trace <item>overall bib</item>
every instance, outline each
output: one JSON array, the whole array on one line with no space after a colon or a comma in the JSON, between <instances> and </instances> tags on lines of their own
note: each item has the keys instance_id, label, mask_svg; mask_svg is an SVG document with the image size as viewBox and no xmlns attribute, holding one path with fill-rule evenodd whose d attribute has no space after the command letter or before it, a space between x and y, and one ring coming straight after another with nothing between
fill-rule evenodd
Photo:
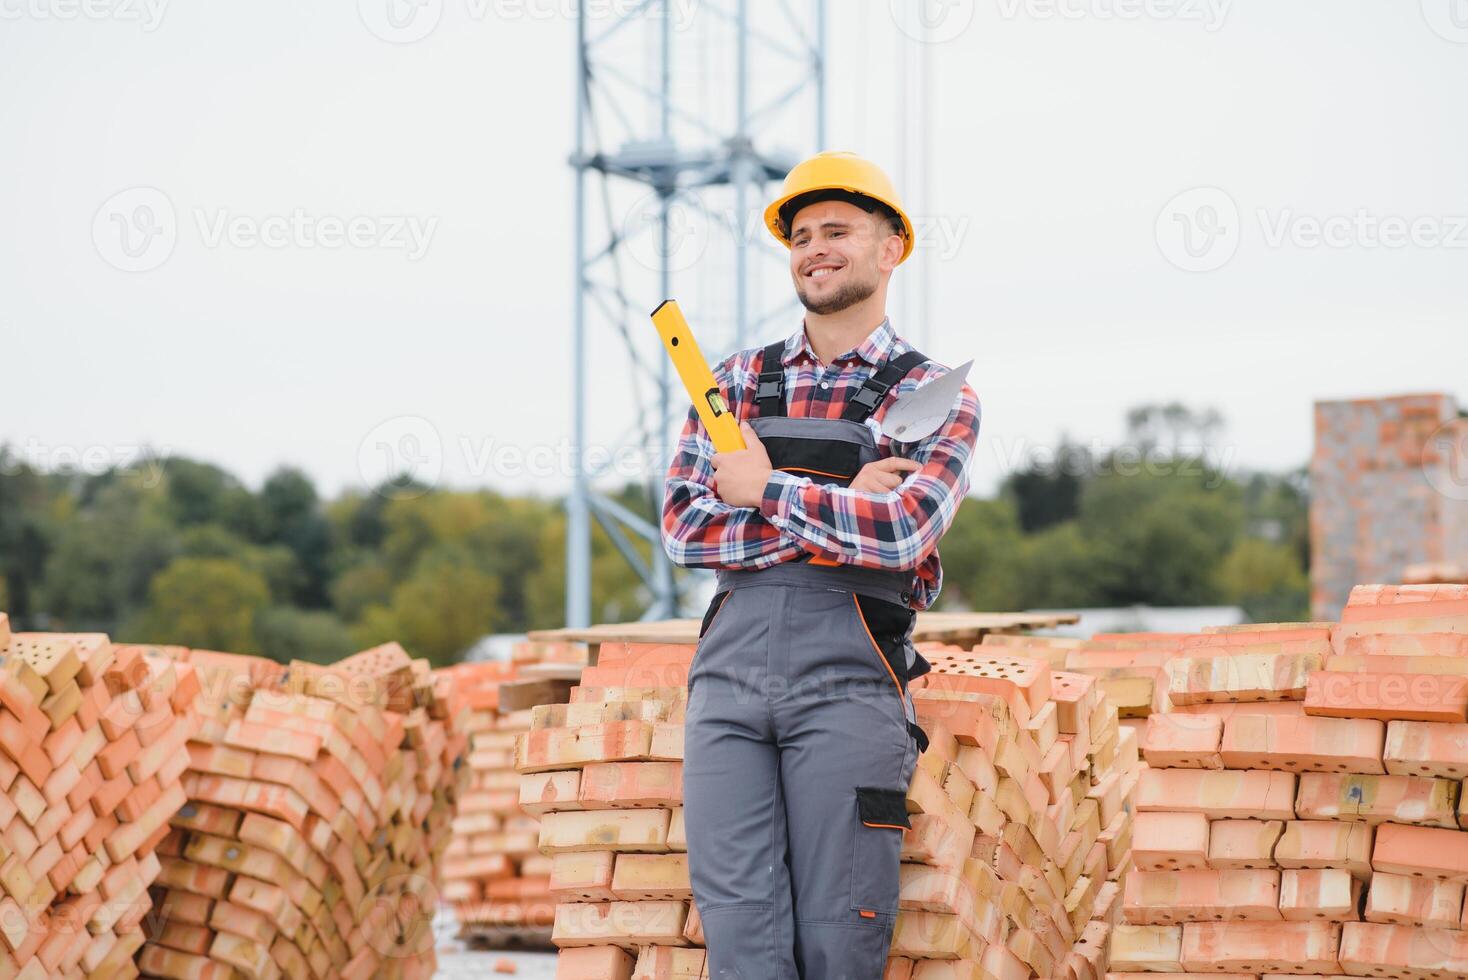
<instances>
[{"instance_id":1,"label":"overall bib","mask_svg":"<svg viewBox=\"0 0 1468 980\"><path fill-rule=\"evenodd\" d=\"M690 881L708 947L708 977L718 980L881 980L897 912L902 831L909 826L904 798L927 737L917 725L908 682L931 668L910 643L916 613L909 607L912 574L806 560L755 570L720 569L689 674L683 783ZM780 342L765 348L757 397L758 417L749 419L776 468L845 487L863 466L880 457L872 431L863 423L904 375L927 359L915 351L890 359L864 383L840 419L786 418Z\"/></svg>"}]
</instances>

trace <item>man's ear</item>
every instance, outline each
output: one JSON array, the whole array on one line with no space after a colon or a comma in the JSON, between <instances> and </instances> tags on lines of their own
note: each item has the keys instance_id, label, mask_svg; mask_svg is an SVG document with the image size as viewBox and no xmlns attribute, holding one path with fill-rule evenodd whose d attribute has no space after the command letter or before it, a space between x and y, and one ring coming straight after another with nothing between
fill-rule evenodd
<instances>
[{"instance_id":1,"label":"man's ear","mask_svg":"<svg viewBox=\"0 0 1468 980\"><path fill-rule=\"evenodd\" d=\"M879 255L879 267L885 270L891 270L896 268L900 261L905 247L905 241L902 235L894 233L886 236L883 241Z\"/></svg>"}]
</instances>

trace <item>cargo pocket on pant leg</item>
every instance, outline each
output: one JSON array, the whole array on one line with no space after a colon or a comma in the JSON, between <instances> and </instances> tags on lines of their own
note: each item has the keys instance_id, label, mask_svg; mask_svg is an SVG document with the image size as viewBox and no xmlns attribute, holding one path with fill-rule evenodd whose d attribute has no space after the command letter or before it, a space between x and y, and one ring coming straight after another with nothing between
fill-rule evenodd
<instances>
[{"instance_id":1,"label":"cargo pocket on pant leg","mask_svg":"<svg viewBox=\"0 0 1468 980\"><path fill-rule=\"evenodd\" d=\"M702 618L698 634L694 655L690 662L686 685L691 696L694 679L694 670L698 660L698 655L704 644L705 637L707 636L731 594L732 590L727 589L714 594Z\"/></svg>"},{"instance_id":2,"label":"cargo pocket on pant leg","mask_svg":"<svg viewBox=\"0 0 1468 980\"><path fill-rule=\"evenodd\" d=\"M851 908L866 918L895 915L898 909L899 887L899 868L903 830L911 827L907 813L905 790L871 787L856 787L856 820L853 839Z\"/></svg>"}]
</instances>

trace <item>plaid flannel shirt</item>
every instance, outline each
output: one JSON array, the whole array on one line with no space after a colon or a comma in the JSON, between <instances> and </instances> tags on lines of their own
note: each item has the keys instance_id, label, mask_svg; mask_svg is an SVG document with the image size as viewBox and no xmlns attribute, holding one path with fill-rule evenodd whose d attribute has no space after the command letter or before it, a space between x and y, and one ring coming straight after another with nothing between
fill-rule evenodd
<instances>
[{"instance_id":1,"label":"plaid flannel shirt","mask_svg":"<svg viewBox=\"0 0 1468 980\"><path fill-rule=\"evenodd\" d=\"M713 488L712 443L696 410L690 408L666 481L661 517L664 549L675 564L687 567L763 568L799 557L804 551L845 565L914 571L912 608L928 609L941 591L942 572L936 544L951 524L968 487L968 466L977 441L981 410L975 392L965 384L958 404L938 431L916 444L900 443L904 451L895 454L890 440L880 435L876 444L883 455L900 454L921 464L896 490L876 493L814 483L810 478L775 470L766 485L760 507L734 507L720 500ZM824 366L815 355L803 327L786 341L783 358L787 412L790 417L838 418L861 384L890 357L911 349L886 319L859 345ZM761 347L735 353L713 370L734 417L743 420L754 414ZM871 427L897 399L948 370L931 361L911 371L885 398L867 423Z\"/></svg>"}]
</instances>

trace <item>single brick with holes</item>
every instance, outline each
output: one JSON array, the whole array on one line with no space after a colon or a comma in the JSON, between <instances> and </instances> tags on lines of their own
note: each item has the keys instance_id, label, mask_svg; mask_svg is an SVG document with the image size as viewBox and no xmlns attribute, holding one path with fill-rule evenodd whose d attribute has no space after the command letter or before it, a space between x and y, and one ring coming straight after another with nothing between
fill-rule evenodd
<instances>
[{"instance_id":1,"label":"single brick with holes","mask_svg":"<svg viewBox=\"0 0 1468 980\"><path fill-rule=\"evenodd\" d=\"M1300 774L1296 813L1302 819L1327 820L1360 820L1372 823L1391 821L1452 828L1457 826L1455 807L1459 788L1457 783L1428 777L1318 773Z\"/></svg>"},{"instance_id":2,"label":"single brick with holes","mask_svg":"<svg viewBox=\"0 0 1468 980\"><path fill-rule=\"evenodd\" d=\"M1364 823L1317 820L1299 820L1286 822L1285 830L1274 849L1274 860L1281 868L1341 868L1362 879L1370 878L1372 868L1372 851L1375 828Z\"/></svg>"},{"instance_id":3,"label":"single brick with holes","mask_svg":"<svg viewBox=\"0 0 1468 980\"><path fill-rule=\"evenodd\" d=\"M1385 772L1382 760L1385 731L1384 722L1369 719L1292 716L1281 717L1240 715L1229 718L1225 724L1220 749L1223 766L1232 769L1276 769L1295 772L1342 772L1380 774Z\"/></svg>"},{"instance_id":4,"label":"single brick with holes","mask_svg":"<svg viewBox=\"0 0 1468 980\"><path fill-rule=\"evenodd\" d=\"M1363 916L1368 922L1459 929L1461 913L1464 905L1465 884L1460 881L1395 874L1379 870L1372 877Z\"/></svg>"},{"instance_id":5,"label":"single brick with holes","mask_svg":"<svg viewBox=\"0 0 1468 980\"><path fill-rule=\"evenodd\" d=\"M1371 863L1374 870L1405 875L1439 878L1457 881L1468 881L1468 831L1434 828L1388 823L1377 828Z\"/></svg>"},{"instance_id":6,"label":"single brick with holes","mask_svg":"<svg viewBox=\"0 0 1468 980\"><path fill-rule=\"evenodd\" d=\"M1350 921L1358 919L1362 883L1345 869L1287 869L1282 872L1279 908L1282 918L1293 921Z\"/></svg>"},{"instance_id":7,"label":"single brick with holes","mask_svg":"<svg viewBox=\"0 0 1468 980\"><path fill-rule=\"evenodd\" d=\"M1389 721L1384 755L1386 770L1392 774L1427 776L1460 780L1468 777L1468 724L1399 721Z\"/></svg>"},{"instance_id":8,"label":"single brick with holes","mask_svg":"<svg viewBox=\"0 0 1468 980\"><path fill-rule=\"evenodd\" d=\"M1148 719L1140 739L1139 747L1149 766L1156 768L1178 768L1221 769L1225 765L1218 751L1223 734L1223 720L1217 715L1152 714Z\"/></svg>"},{"instance_id":9,"label":"single brick with holes","mask_svg":"<svg viewBox=\"0 0 1468 980\"><path fill-rule=\"evenodd\" d=\"M1212 821L1209 826L1209 845L1207 859L1210 867L1222 869L1256 869L1276 867L1274 852L1284 830L1284 820L1223 819Z\"/></svg>"}]
</instances>

